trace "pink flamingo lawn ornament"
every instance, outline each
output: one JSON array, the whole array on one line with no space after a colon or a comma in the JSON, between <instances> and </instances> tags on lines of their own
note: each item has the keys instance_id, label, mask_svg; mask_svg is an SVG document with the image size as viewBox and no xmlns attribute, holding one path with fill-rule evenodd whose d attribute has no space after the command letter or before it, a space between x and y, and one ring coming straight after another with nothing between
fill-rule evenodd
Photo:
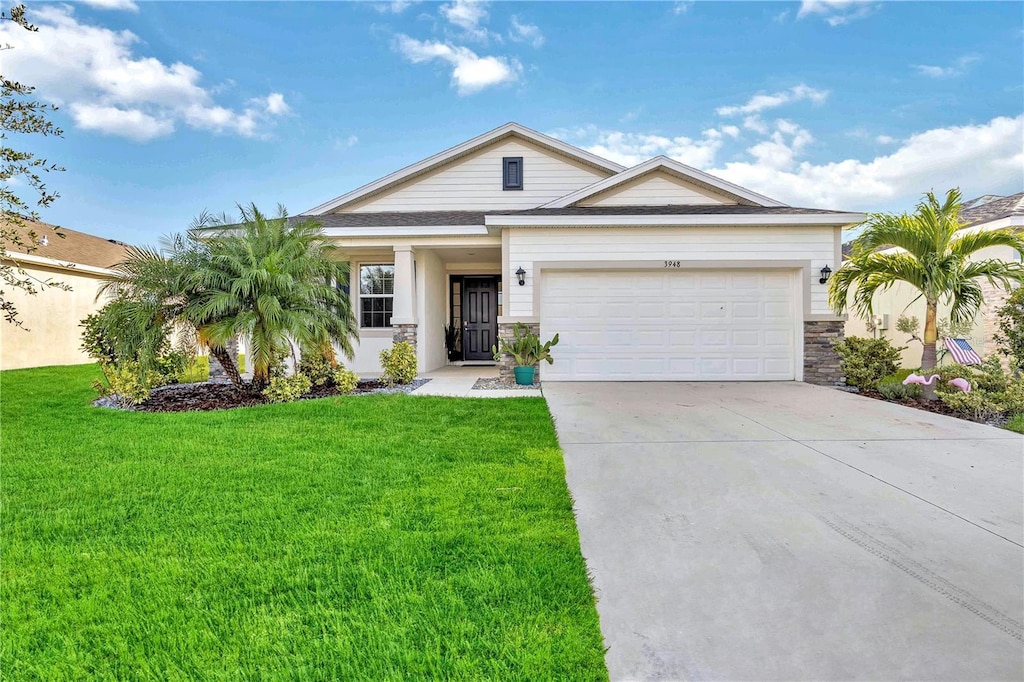
<instances>
[{"instance_id":1,"label":"pink flamingo lawn ornament","mask_svg":"<svg viewBox=\"0 0 1024 682\"><path fill-rule=\"evenodd\" d=\"M911 373L902 383L905 385L913 384L926 385L931 385L936 379L940 378L940 374L934 374L927 377ZM971 392L971 385L966 379L960 378L955 378L947 382L947 383L959 389L965 393Z\"/></svg>"}]
</instances>

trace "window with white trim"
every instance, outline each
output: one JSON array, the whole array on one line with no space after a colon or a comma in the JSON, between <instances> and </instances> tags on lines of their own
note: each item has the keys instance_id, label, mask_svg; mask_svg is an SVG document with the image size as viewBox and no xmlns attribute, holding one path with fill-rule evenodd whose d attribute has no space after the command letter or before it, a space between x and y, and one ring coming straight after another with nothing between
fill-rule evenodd
<instances>
[{"instance_id":1,"label":"window with white trim","mask_svg":"<svg viewBox=\"0 0 1024 682\"><path fill-rule=\"evenodd\" d=\"M365 328L390 328L393 308L394 284L394 264L367 264L360 265L359 272L360 327Z\"/></svg>"}]
</instances>

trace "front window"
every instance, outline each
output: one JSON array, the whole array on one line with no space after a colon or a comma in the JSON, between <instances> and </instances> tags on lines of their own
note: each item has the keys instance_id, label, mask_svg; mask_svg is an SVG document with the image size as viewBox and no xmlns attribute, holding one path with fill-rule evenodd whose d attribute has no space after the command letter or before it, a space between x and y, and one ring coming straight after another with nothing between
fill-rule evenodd
<instances>
[{"instance_id":1,"label":"front window","mask_svg":"<svg viewBox=\"0 0 1024 682\"><path fill-rule=\"evenodd\" d=\"M389 264L360 265L360 326L364 328L386 328L391 326L394 288L394 266Z\"/></svg>"}]
</instances>

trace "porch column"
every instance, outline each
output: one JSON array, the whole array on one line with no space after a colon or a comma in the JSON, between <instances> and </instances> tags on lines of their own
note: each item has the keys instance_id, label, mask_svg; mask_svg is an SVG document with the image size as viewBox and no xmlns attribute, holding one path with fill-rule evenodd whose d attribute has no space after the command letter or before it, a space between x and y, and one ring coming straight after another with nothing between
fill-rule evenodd
<instances>
[{"instance_id":1,"label":"porch column","mask_svg":"<svg viewBox=\"0 0 1024 682\"><path fill-rule=\"evenodd\" d=\"M394 246L394 291L392 316L393 338L394 342L408 341L415 349L417 342L416 291L415 262L415 254L412 246Z\"/></svg>"}]
</instances>

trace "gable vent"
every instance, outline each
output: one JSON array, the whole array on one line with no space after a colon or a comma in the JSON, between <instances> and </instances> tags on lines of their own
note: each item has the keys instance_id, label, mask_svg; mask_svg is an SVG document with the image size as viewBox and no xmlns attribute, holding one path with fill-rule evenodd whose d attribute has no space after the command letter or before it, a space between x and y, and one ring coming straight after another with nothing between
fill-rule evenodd
<instances>
[{"instance_id":1,"label":"gable vent","mask_svg":"<svg viewBox=\"0 0 1024 682\"><path fill-rule=\"evenodd\" d=\"M523 190L523 157L503 157L503 190Z\"/></svg>"}]
</instances>

